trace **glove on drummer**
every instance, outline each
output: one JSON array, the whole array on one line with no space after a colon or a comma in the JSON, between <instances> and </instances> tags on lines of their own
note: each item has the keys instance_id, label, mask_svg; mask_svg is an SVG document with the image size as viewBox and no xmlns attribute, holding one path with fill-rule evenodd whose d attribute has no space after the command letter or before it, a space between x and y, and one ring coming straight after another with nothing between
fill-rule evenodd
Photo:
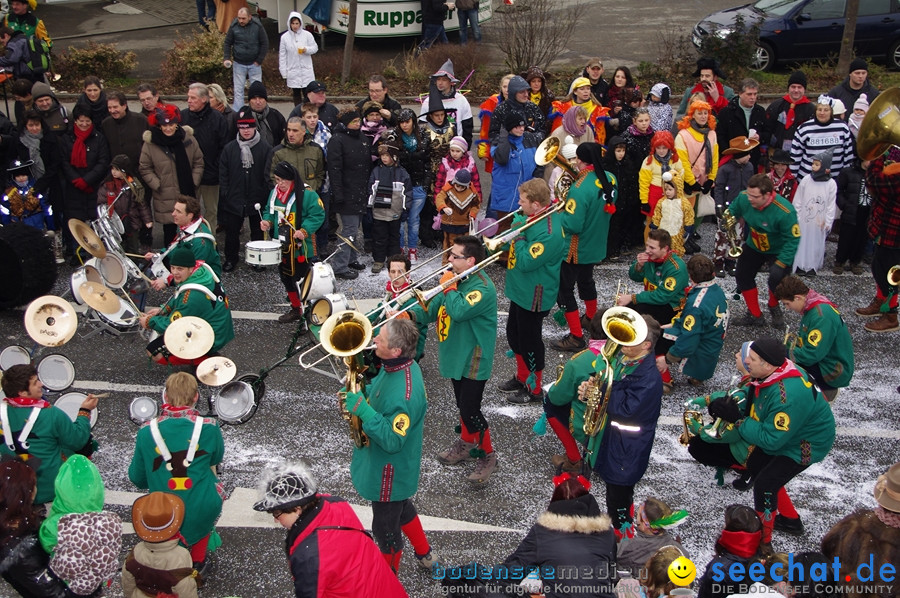
<instances>
[{"instance_id":1,"label":"glove on drummer","mask_svg":"<svg viewBox=\"0 0 900 598\"><path fill-rule=\"evenodd\" d=\"M355 415L365 422L377 413L368 403L363 393L357 392L347 392L346 397L346 407L351 414Z\"/></svg>"}]
</instances>

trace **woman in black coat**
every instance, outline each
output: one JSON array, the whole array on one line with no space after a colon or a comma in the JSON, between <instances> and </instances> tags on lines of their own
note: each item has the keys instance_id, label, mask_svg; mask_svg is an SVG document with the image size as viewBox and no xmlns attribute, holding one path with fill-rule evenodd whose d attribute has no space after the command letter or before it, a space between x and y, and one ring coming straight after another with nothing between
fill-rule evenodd
<instances>
[{"instance_id":1,"label":"woman in black coat","mask_svg":"<svg viewBox=\"0 0 900 598\"><path fill-rule=\"evenodd\" d=\"M73 110L73 128L61 137L63 193L63 211L66 225L63 229L69 245L73 242L68 231L68 222L73 219L85 221L96 218L96 190L108 174L111 160L106 139L94 125L89 112L81 106L76 106Z\"/></svg>"},{"instance_id":2,"label":"woman in black coat","mask_svg":"<svg viewBox=\"0 0 900 598\"><path fill-rule=\"evenodd\" d=\"M34 162L32 170L35 180L35 191L49 198L54 214L56 230L60 229L62 224L63 206L62 187L59 175L62 159L58 137L46 125L40 115L32 110L28 110L23 117L24 124L17 140L16 158L23 162L30 160Z\"/></svg>"}]
</instances>

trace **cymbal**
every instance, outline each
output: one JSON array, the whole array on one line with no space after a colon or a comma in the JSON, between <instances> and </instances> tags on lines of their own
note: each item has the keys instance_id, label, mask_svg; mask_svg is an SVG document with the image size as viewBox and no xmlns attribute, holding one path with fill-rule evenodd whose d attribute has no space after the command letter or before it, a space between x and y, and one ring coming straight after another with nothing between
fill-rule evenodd
<instances>
[{"instance_id":1,"label":"cymbal","mask_svg":"<svg viewBox=\"0 0 900 598\"><path fill-rule=\"evenodd\" d=\"M191 316L184 316L170 323L164 334L164 343L168 351L173 355L182 359L193 359L203 356L212 348L215 338L215 334L208 322L199 317Z\"/></svg>"},{"instance_id":2,"label":"cymbal","mask_svg":"<svg viewBox=\"0 0 900 598\"><path fill-rule=\"evenodd\" d=\"M68 224L71 233L80 246L93 256L97 258L102 259L106 257L107 251L102 241L89 225L82 221L75 219L71 219Z\"/></svg>"},{"instance_id":3,"label":"cymbal","mask_svg":"<svg viewBox=\"0 0 900 598\"><path fill-rule=\"evenodd\" d=\"M33 300L25 311L25 325L27 333L36 342L44 346L53 347L61 346L71 340L77 330L77 314L70 303L58 296L46 295Z\"/></svg>"},{"instance_id":4,"label":"cymbal","mask_svg":"<svg viewBox=\"0 0 900 598\"><path fill-rule=\"evenodd\" d=\"M110 289L101 283L88 281L83 283L79 288L79 293L86 304L93 309L104 314L112 314L117 312L121 306L121 301L118 296Z\"/></svg>"},{"instance_id":5,"label":"cymbal","mask_svg":"<svg viewBox=\"0 0 900 598\"><path fill-rule=\"evenodd\" d=\"M236 376L236 366L234 362L228 358L223 356L215 356L207 359L200 363L197 367L196 376L199 381L209 386L220 386L228 383Z\"/></svg>"}]
</instances>

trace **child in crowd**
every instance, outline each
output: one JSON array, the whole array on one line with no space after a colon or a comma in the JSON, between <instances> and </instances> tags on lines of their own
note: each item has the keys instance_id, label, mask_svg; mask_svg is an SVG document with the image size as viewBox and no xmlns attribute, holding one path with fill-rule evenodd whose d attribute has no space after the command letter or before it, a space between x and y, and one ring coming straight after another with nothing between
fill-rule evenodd
<instances>
[{"instance_id":1,"label":"child in crowd","mask_svg":"<svg viewBox=\"0 0 900 598\"><path fill-rule=\"evenodd\" d=\"M179 545L180 529L184 519L185 507L181 498L173 493L154 492L136 499L132 508L132 522L136 534L141 540L127 555L122 571L122 590L126 597L145 596L177 596L181 598L197 598L198 578L188 550Z\"/></svg>"},{"instance_id":2,"label":"child in crowd","mask_svg":"<svg viewBox=\"0 0 900 598\"><path fill-rule=\"evenodd\" d=\"M769 159L771 166L768 175L773 182L775 192L792 203L796 190L797 184L797 180L791 172L789 166L793 161L788 151L781 149L775 149Z\"/></svg>"},{"instance_id":3,"label":"child in crowd","mask_svg":"<svg viewBox=\"0 0 900 598\"><path fill-rule=\"evenodd\" d=\"M866 93L862 93L853 105L853 111L848 118L848 125L854 139L858 137L859 128L869 109L869 104Z\"/></svg>"},{"instance_id":4,"label":"child in crowd","mask_svg":"<svg viewBox=\"0 0 900 598\"><path fill-rule=\"evenodd\" d=\"M668 85L664 83L656 83L651 89L646 98L647 102L646 106L651 116L651 125L655 131L667 131L672 129L674 116L673 108L669 103L670 93L670 89Z\"/></svg>"},{"instance_id":5,"label":"child in crowd","mask_svg":"<svg viewBox=\"0 0 900 598\"><path fill-rule=\"evenodd\" d=\"M751 151L759 144L758 140L750 139L744 135L730 140L728 149L723 152L716 178L716 183L714 187L714 195L717 216L721 219L723 213L740 192L746 189L749 179L753 174L753 167L750 163ZM735 260L727 257L729 245L723 224L720 220L714 243L714 262L716 269L716 275L721 278L727 273L733 276L735 272ZM736 228L737 236L741 239L743 231L742 221L738 221Z\"/></svg>"},{"instance_id":6,"label":"child in crowd","mask_svg":"<svg viewBox=\"0 0 900 598\"><path fill-rule=\"evenodd\" d=\"M650 224L651 229L659 228L668 231L671 237L671 250L682 257L685 253L684 240L690 235L694 228L694 210L690 203L684 195L683 188L683 180L677 172L667 171L662 174L663 188L664 197L658 201L654 210Z\"/></svg>"},{"instance_id":7,"label":"child in crowd","mask_svg":"<svg viewBox=\"0 0 900 598\"><path fill-rule=\"evenodd\" d=\"M872 198L867 189L865 173L869 165L869 161L863 161L857 158L849 166L842 169L837 180L837 207L841 210L840 223L840 233L835 258L833 273L839 275L844 272L844 265L849 259L849 266L854 275L861 275L865 270L861 262L864 250L869 239L867 228Z\"/></svg>"},{"instance_id":8,"label":"child in crowd","mask_svg":"<svg viewBox=\"0 0 900 598\"><path fill-rule=\"evenodd\" d=\"M369 138L371 148L377 148L381 138L388 129L387 125L384 121L381 112L382 106L379 102L369 101L363 104L361 112L362 116L362 123L360 129L361 133ZM373 156L373 161L377 161L377 156Z\"/></svg>"},{"instance_id":9,"label":"child in crowd","mask_svg":"<svg viewBox=\"0 0 900 598\"><path fill-rule=\"evenodd\" d=\"M798 186L793 204L797 212L797 217L800 229L800 239L793 265L793 271L800 275L816 276L816 270L821 268L824 262L825 242L835 217L837 185L831 175L832 149L814 155L811 166L812 172L803 177Z\"/></svg>"},{"instance_id":10,"label":"child in crowd","mask_svg":"<svg viewBox=\"0 0 900 598\"><path fill-rule=\"evenodd\" d=\"M617 567L620 571L630 569L635 573L648 562L659 549L665 546L672 546L680 550L682 555L689 556L683 548L678 537L671 534L668 530L681 524L690 515L684 510L674 511L663 501L654 497L649 497L638 507L635 519L636 532L634 537L625 536L619 541L617 559Z\"/></svg>"},{"instance_id":11,"label":"child in crowd","mask_svg":"<svg viewBox=\"0 0 900 598\"><path fill-rule=\"evenodd\" d=\"M622 135L627 149L627 154L630 160L636 165L640 165L647 157L651 152L651 142L656 131L651 124L651 117L648 109L644 107L636 110L633 116L633 121L631 125L627 127Z\"/></svg>"},{"instance_id":12,"label":"child in crowd","mask_svg":"<svg viewBox=\"0 0 900 598\"><path fill-rule=\"evenodd\" d=\"M471 176L471 184L480 201L482 194L478 169L474 159L468 151L468 143L460 136L455 136L450 140L447 155L442 158L435 176L435 182L434 193L435 197L443 190L447 182L453 179L456 172L462 169L468 170Z\"/></svg>"},{"instance_id":13,"label":"child in crowd","mask_svg":"<svg viewBox=\"0 0 900 598\"><path fill-rule=\"evenodd\" d=\"M637 181L638 173L636 163L627 155L627 145L624 137L616 136L610 138L608 145L609 150L605 153L603 163L605 170L616 178L618 194L616 201L616 210L611 217L608 238L607 255L609 259L614 259L621 253L627 253L634 247L641 247L643 242L643 219L641 215Z\"/></svg>"},{"instance_id":14,"label":"child in crowd","mask_svg":"<svg viewBox=\"0 0 900 598\"><path fill-rule=\"evenodd\" d=\"M733 566L743 566L745 571L751 563L756 561L761 547L762 531L762 524L757 514L752 508L743 505L733 504L725 508L725 527L715 545L716 556L708 564L699 584L698 596L702 598L725 598L740 591L740 585L746 585L745 582L732 582L728 576L721 582L714 581L715 569L727 571Z\"/></svg>"},{"instance_id":15,"label":"child in crowd","mask_svg":"<svg viewBox=\"0 0 900 598\"><path fill-rule=\"evenodd\" d=\"M379 161L373 169L369 180L371 192L368 205L373 211L373 259L372 274L378 274L383 269L386 257L400 252L400 225L402 213L412 201L412 187L409 175L405 169L398 164L399 148L389 143L382 143L378 148Z\"/></svg>"},{"instance_id":16,"label":"child in crowd","mask_svg":"<svg viewBox=\"0 0 900 598\"><path fill-rule=\"evenodd\" d=\"M441 191L436 195L436 207L441 216L441 229L443 233L443 249L448 250L453 244L457 236L469 234L470 224L476 217L479 211L481 200L475 188L471 172L465 169L460 169L454 175L451 181L445 184ZM442 264L446 265L449 260L449 252L444 251Z\"/></svg>"},{"instance_id":17,"label":"child in crowd","mask_svg":"<svg viewBox=\"0 0 900 598\"><path fill-rule=\"evenodd\" d=\"M304 122L306 136L311 136L314 142L322 148L323 154L327 160L327 147L332 135L327 126L319 118L317 105L310 103L304 103L301 107L301 116ZM320 189L317 190L326 212L326 222L315 234L317 253L321 255L327 255L328 236L333 227L329 221L334 219L333 215L329 216L328 206L330 202L330 182L326 169L325 178Z\"/></svg>"},{"instance_id":18,"label":"child in crowd","mask_svg":"<svg viewBox=\"0 0 900 598\"><path fill-rule=\"evenodd\" d=\"M4 195L0 204L0 222L4 225L19 222L40 230L55 231L55 226L49 201L41 194L36 191L31 169L33 160L21 161L17 159L10 164L7 171L9 175Z\"/></svg>"},{"instance_id":19,"label":"child in crowd","mask_svg":"<svg viewBox=\"0 0 900 598\"><path fill-rule=\"evenodd\" d=\"M410 177L412 186L412 204L408 205L401 222L401 244L412 265L417 262L420 217L427 196L425 188L429 163L429 148L419 127L414 112L409 109L401 109L397 115L398 125L390 135L393 144L400 148L399 161Z\"/></svg>"},{"instance_id":20,"label":"child in crowd","mask_svg":"<svg viewBox=\"0 0 900 598\"><path fill-rule=\"evenodd\" d=\"M641 204L641 212L645 215L647 226L644 237L649 230L649 224L656 207L657 202L664 196L662 174L670 170L679 174L683 181L684 167L675 149L673 136L669 130L654 132L650 145L650 154L643 158L639 174L639 188Z\"/></svg>"},{"instance_id":21,"label":"child in crowd","mask_svg":"<svg viewBox=\"0 0 900 598\"><path fill-rule=\"evenodd\" d=\"M109 176L101 185L97 193L97 206L106 206L111 217L115 214L121 221L125 231L122 237L122 247L127 252L136 254L141 247L140 253L146 253L152 244L153 217L149 206L144 200L144 189L140 182L132 175L133 171L130 159L125 154L119 154L112 159Z\"/></svg>"}]
</instances>

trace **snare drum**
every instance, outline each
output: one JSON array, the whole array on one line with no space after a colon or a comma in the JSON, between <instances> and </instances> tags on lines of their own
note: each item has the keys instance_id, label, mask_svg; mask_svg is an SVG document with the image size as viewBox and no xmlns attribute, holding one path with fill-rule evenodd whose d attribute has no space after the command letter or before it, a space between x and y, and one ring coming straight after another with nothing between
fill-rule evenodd
<instances>
[{"instance_id":1,"label":"snare drum","mask_svg":"<svg viewBox=\"0 0 900 598\"><path fill-rule=\"evenodd\" d=\"M62 391L70 387L74 383L75 377L75 371L74 364L66 356L59 354L49 354L41 359L37 366L37 374L39 379L46 388L51 391L58 392Z\"/></svg>"},{"instance_id":2,"label":"snare drum","mask_svg":"<svg viewBox=\"0 0 900 598\"><path fill-rule=\"evenodd\" d=\"M281 264L281 245L279 241L269 240L271 241L251 241L246 244L246 262L251 265L265 266Z\"/></svg>"},{"instance_id":3,"label":"snare drum","mask_svg":"<svg viewBox=\"0 0 900 598\"><path fill-rule=\"evenodd\" d=\"M26 348L16 345L11 345L0 351L0 371L4 371L15 365L26 364L31 364L31 356Z\"/></svg>"},{"instance_id":4,"label":"snare drum","mask_svg":"<svg viewBox=\"0 0 900 598\"><path fill-rule=\"evenodd\" d=\"M324 262L319 262L312 265L302 284L300 291L301 300L312 303L323 298L327 295L335 293L336 286L334 273L331 265Z\"/></svg>"},{"instance_id":5,"label":"snare drum","mask_svg":"<svg viewBox=\"0 0 900 598\"><path fill-rule=\"evenodd\" d=\"M226 424L238 425L248 422L257 411L260 401L265 391L265 384L257 374L245 374L223 386L218 393L212 395L209 400L211 411Z\"/></svg>"},{"instance_id":6,"label":"snare drum","mask_svg":"<svg viewBox=\"0 0 900 598\"><path fill-rule=\"evenodd\" d=\"M115 289L121 289L126 283L128 278L126 266L124 262L124 258L115 253L108 252L106 256L99 262L99 272L106 286Z\"/></svg>"},{"instance_id":7,"label":"snare drum","mask_svg":"<svg viewBox=\"0 0 900 598\"><path fill-rule=\"evenodd\" d=\"M158 416L159 412L159 404L153 398L145 396L140 396L132 400L129 407L129 417L132 422L140 426Z\"/></svg>"},{"instance_id":8,"label":"snare drum","mask_svg":"<svg viewBox=\"0 0 900 598\"><path fill-rule=\"evenodd\" d=\"M350 305L345 295L341 293L331 293L314 302L308 314L308 319L310 324L318 326L322 325L328 317L337 312L350 309Z\"/></svg>"},{"instance_id":9,"label":"snare drum","mask_svg":"<svg viewBox=\"0 0 900 598\"><path fill-rule=\"evenodd\" d=\"M95 310L98 317L104 322L120 332L126 333L135 331L140 329L139 314L136 314L133 307L125 300L119 297L120 307L115 313L109 314L105 314Z\"/></svg>"},{"instance_id":10,"label":"snare drum","mask_svg":"<svg viewBox=\"0 0 900 598\"><path fill-rule=\"evenodd\" d=\"M64 411L69 418L74 422L76 421L80 407L87 398L86 394L78 392L69 392L59 397L54 404L57 407ZM90 425L92 429L95 425L98 418L98 409L96 408L91 411L90 420Z\"/></svg>"},{"instance_id":11,"label":"snare drum","mask_svg":"<svg viewBox=\"0 0 900 598\"><path fill-rule=\"evenodd\" d=\"M84 266L76 269L71 276L70 281L70 286L73 298L80 306L84 302L80 294L80 288L83 283L88 282L94 282L103 284L103 279L99 271L96 266L99 260L93 258L85 262Z\"/></svg>"}]
</instances>

